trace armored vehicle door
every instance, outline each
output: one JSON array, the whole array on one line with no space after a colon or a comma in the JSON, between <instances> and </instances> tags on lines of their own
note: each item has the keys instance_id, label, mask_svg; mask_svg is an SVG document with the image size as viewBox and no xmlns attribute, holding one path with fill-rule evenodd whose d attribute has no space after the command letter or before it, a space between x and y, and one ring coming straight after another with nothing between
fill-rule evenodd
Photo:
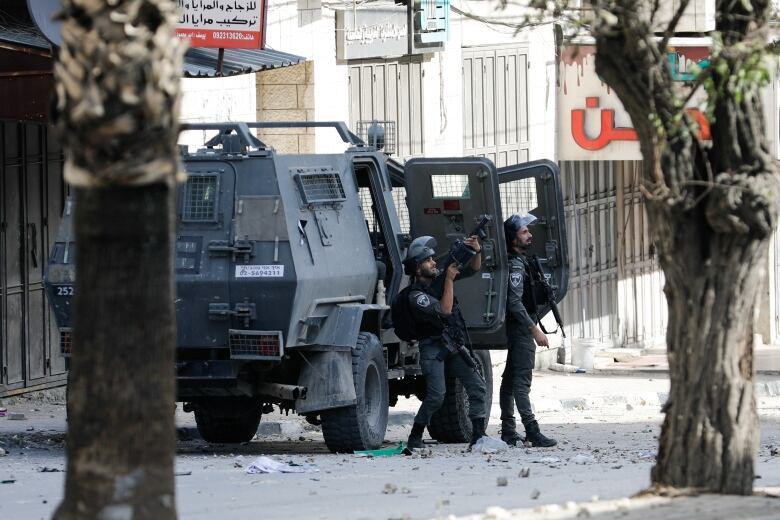
<instances>
[{"instance_id":1,"label":"armored vehicle door","mask_svg":"<svg viewBox=\"0 0 780 520\"><path fill-rule=\"evenodd\" d=\"M564 210L558 165L550 161L541 160L500 168L498 172L500 188L502 212L505 219L514 214L532 213L537 219L529 228L533 236L531 248L528 255L536 255L539 259L546 277L556 293L556 303L560 303L567 291L569 274L567 243ZM537 314L541 317L549 311L549 306L542 306Z\"/></svg>"},{"instance_id":2,"label":"armored vehicle door","mask_svg":"<svg viewBox=\"0 0 780 520\"><path fill-rule=\"evenodd\" d=\"M226 324L230 317L230 299L229 288L230 262L237 249L231 240L235 178L236 174L234 166L228 162L198 159L185 161L187 181L180 187L178 197L175 263L177 286L176 308L178 327L178 347L214 348L227 346L228 328Z\"/></svg>"},{"instance_id":3,"label":"armored vehicle door","mask_svg":"<svg viewBox=\"0 0 780 520\"><path fill-rule=\"evenodd\" d=\"M491 220L486 227L487 236L483 242L482 269L476 275L460 280L455 286L455 292L460 302L466 323L471 330L486 332L494 331L503 324L505 312L507 265L502 223L503 219L500 205L498 176L494 164L488 159L476 157L462 158L424 158L412 159L405 164L404 173L412 238L429 234L438 242L437 253L444 256L437 258L437 263L441 266L452 243L457 239L462 239L472 231L483 216L489 216Z\"/></svg>"}]
</instances>

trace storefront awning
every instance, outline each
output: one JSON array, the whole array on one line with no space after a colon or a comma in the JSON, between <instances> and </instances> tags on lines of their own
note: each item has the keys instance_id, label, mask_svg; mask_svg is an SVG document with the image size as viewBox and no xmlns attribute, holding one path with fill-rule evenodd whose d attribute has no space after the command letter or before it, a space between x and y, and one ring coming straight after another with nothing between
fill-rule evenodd
<instances>
[{"instance_id":1,"label":"storefront awning","mask_svg":"<svg viewBox=\"0 0 780 520\"><path fill-rule=\"evenodd\" d=\"M28 49L36 49L51 57L50 44L22 6L15 10L6 10L3 5L0 9L0 48L9 48L17 50ZM221 76L230 76L292 65L305 61L305 57L270 49L225 49L222 61ZM213 77L218 76L219 49L207 48L190 48L185 55L183 77Z\"/></svg>"},{"instance_id":2,"label":"storefront awning","mask_svg":"<svg viewBox=\"0 0 780 520\"><path fill-rule=\"evenodd\" d=\"M236 49L225 49L221 70L221 76L228 76L255 72L292 65L305 61L304 57L280 51L269 49L258 50ZM217 75L219 53L218 49L204 48L190 48L185 55L184 77L213 77Z\"/></svg>"}]
</instances>

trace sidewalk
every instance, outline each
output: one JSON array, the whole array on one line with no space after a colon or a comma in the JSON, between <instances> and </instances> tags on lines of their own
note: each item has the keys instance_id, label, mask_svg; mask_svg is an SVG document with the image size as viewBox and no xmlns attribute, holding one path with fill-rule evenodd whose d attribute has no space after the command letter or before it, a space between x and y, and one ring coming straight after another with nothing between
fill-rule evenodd
<instances>
[{"instance_id":1,"label":"sidewalk","mask_svg":"<svg viewBox=\"0 0 780 520\"><path fill-rule=\"evenodd\" d=\"M611 349L604 352L617 352L622 362L608 357L597 357L596 369L581 373L565 373L544 369L534 371L531 398L532 405L536 413L584 410L595 410L630 411L634 409L657 413L668 398L669 388L668 367L665 354L651 354L642 356L635 350L633 354L627 349ZM756 377L756 395L759 408L780 408L780 377L760 371ZM494 407L491 414L498 418L498 396L505 356L503 351L491 351L494 383L493 396ZM763 356L776 354L762 352ZM635 356L630 359L628 354Z\"/></svg>"},{"instance_id":2,"label":"sidewalk","mask_svg":"<svg viewBox=\"0 0 780 520\"><path fill-rule=\"evenodd\" d=\"M600 520L675 520L679 519L714 520L767 520L780 518L780 488L755 489L769 496L705 495L673 498L657 496L652 496L580 503L568 502L523 509L507 510L498 507L488 508L484 514L471 515L457 518L460 520L558 520L584 518L594 518Z\"/></svg>"},{"instance_id":3,"label":"sidewalk","mask_svg":"<svg viewBox=\"0 0 780 520\"><path fill-rule=\"evenodd\" d=\"M663 348L650 349L646 350L640 349L617 349L613 348L596 353L593 373L607 375L617 375L640 374L647 375L668 373L668 363L666 354ZM772 375L776 376L780 375L780 345L763 345L755 349L755 365L757 374Z\"/></svg>"}]
</instances>

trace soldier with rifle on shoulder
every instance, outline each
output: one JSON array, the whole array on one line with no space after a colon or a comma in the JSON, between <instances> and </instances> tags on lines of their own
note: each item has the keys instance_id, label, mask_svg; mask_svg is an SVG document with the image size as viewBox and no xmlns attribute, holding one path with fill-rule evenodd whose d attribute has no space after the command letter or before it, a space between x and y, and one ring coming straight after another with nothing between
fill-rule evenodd
<instances>
[{"instance_id":1,"label":"soldier with rifle on shoulder","mask_svg":"<svg viewBox=\"0 0 780 520\"><path fill-rule=\"evenodd\" d=\"M529 396L535 359L536 347L535 343L545 347L549 347L547 336L537 323L534 283L544 283L543 273L537 273L534 268L538 268L538 258L532 268L526 255L531 245L532 235L528 227L537 219L532 214L521 215L514 214L503 223L509 259L509 274L507 298L507 315L506 326L508 341L508 348L506 364L500 388L501 428L501 439L508 444L515 445L524 440L533 447L551 447L556 445L557 441L542 434L532 410ZM516 403L526 434L525 440L518 434L514 414ZM551 308L556 306L556 302L553 298L548 303ZM558 319L557 306L554 311Z\"/></svg>"},{"instance_id":2,"label":"soldier with rifle on shoulder","mask_svg":"<svg viewBox=\"0 0 780 520\"><path fill-rule=\"evenodd\" d=\"M411 285L400 292L393 302L392 314L397 336L408 341L414 339L419 341L422 372L426 382L426 394L417 414L407 444L409 448L423 448L422 435L432 416L443 404L446 388L445 370L459 379L467 393L469 401L469 415L472 422L471 447L480 438L486 435L486 387L470 351L466 347L468 340L466 325L457 300L454 295L454 281L475 274L481 267L481 248L477 234L473 234L458 244L463 252L469 249L469 260L463 265L456 261L453 254L448 266L440 272L434 259L436 242L431 236L418 237L410 244L404 263L405 273L411 277Z\"/></svg>"}]
</instances>

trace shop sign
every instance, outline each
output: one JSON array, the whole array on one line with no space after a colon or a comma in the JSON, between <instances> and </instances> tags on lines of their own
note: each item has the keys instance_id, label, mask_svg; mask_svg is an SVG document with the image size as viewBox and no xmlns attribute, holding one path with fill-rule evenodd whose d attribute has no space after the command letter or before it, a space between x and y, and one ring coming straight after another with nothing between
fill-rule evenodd
<instances>
[{"instance_id":1,"label":"shop sign","mask_svg":"<svg viewBox=\"0 0 780 520\"><path fill-rule=\"evenodd\" d=\"M559 68L558 93L558 159L563 160L638 160L642 159L637 134L628 115L617 96L597 75L595 69L595 47L590 45L573 45L563 49ZM695 79L697 71L709 65L709 46L671 46L667 57L677 93L681 98L687 97L690 91L690 82ZM705 94L699 89L688 101L686 111L699 124L699 138L706 140L711 139L709 125L704 113L706 102Z\"/></svg>"},{"instance_id":2,"label":"shop sign","mask_svg":"<svg viewBox=\"0 0 780 520\"><path fill-rule=\"evenodd\" d=\"M188 39L192 47L260 49L264 44L266 0L178 0L179 16L176 33L179 38Z\"/></svg>"},{"instance_id":3,"label":"shop sign","mask_svg":"<svg viewBox=\"0 0 780 520\"><path fill-rule=\"evenodd\" d=\"M379 8L348 10L340 10L336 12L337 58L341 60L401 56L406 54L408 50L408 40L409 34L407 20L407 6L388 6Z\"/></svg>"}]
</instances>

